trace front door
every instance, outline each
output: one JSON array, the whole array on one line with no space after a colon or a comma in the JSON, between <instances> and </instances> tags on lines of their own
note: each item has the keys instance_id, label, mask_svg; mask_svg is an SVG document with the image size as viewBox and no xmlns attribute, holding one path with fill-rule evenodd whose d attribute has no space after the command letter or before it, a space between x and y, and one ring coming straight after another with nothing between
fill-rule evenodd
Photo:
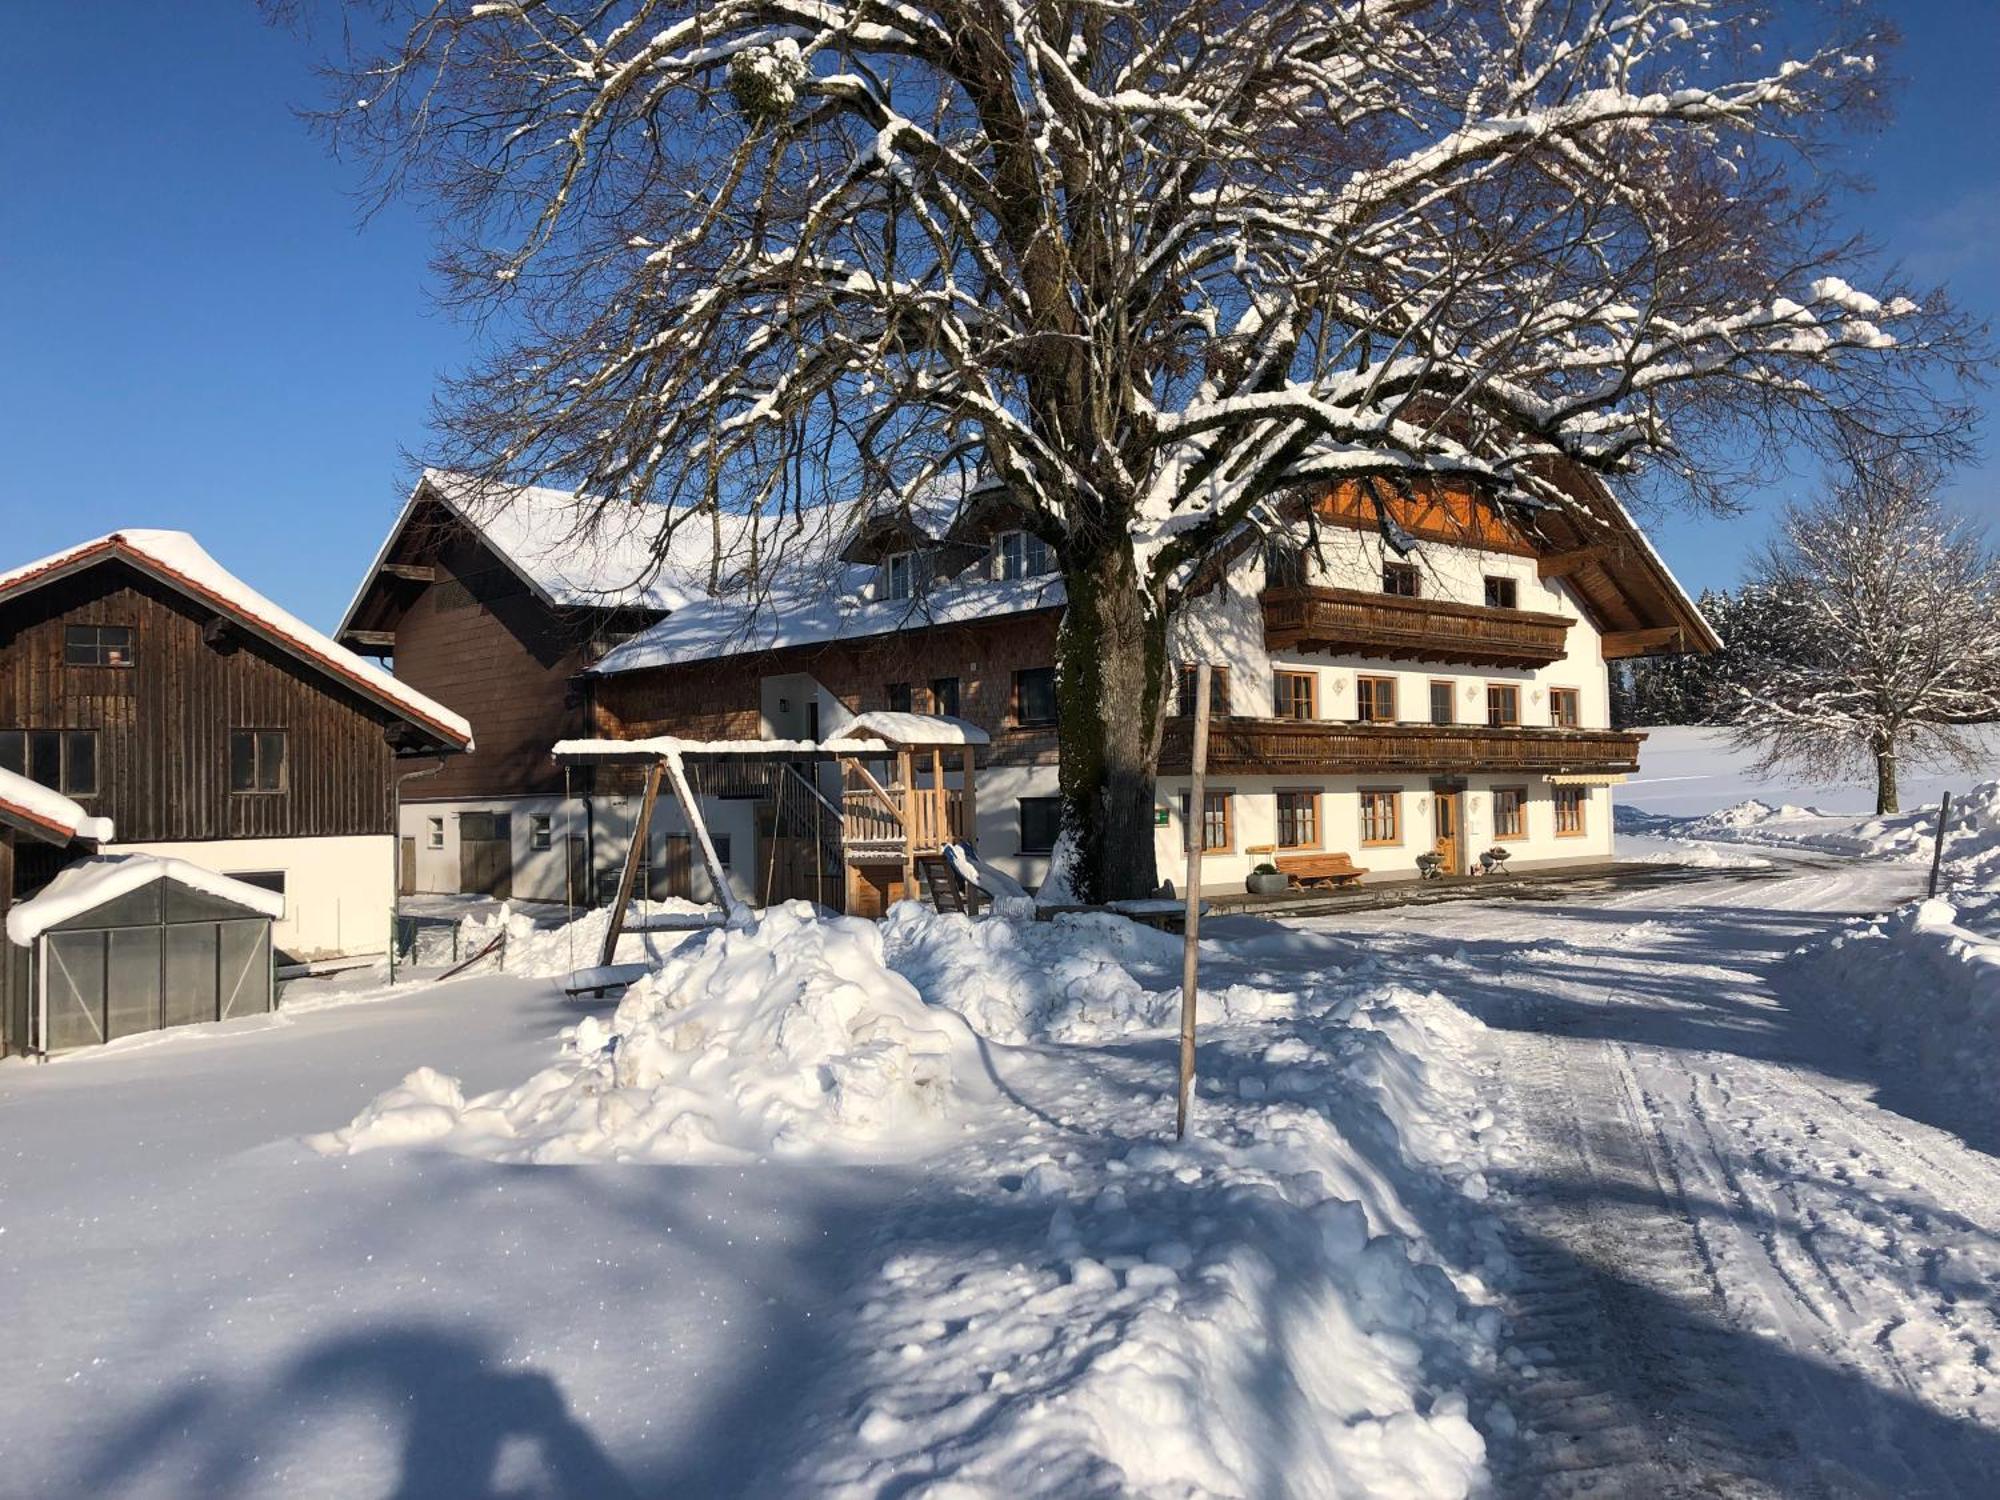
<instances>
[{"instance_id":1,"label":"front door","mask_svg":"<svg viewBox=\"0 0 2000 1500\"><path fill-rule=\"evenodd\" d=\"M1437 792L1433 794L1435 843L1433 851L1439 860L1442 872L1448 875L1461 875L1465 868L1461 850L1460 794L1456 792Z\"/></svg>"}]
</instances>

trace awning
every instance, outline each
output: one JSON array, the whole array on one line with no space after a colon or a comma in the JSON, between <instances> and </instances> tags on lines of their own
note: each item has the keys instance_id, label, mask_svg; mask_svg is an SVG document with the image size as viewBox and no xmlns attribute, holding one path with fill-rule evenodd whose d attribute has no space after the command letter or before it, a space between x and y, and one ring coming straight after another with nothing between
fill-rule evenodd
<instances>
[{"instance_id":1,"label":"awning","mask_svg":"<svg viewBox=\"0 0 2000 1500\"><path fill-rule=\"evenodd\" d=\"M1555 773L1544 775L1544 783L1555 785L1603 786L1623 784L1629 780L1628 773L1604 772L1588 773Z\"/></svg>"}]
</instances>

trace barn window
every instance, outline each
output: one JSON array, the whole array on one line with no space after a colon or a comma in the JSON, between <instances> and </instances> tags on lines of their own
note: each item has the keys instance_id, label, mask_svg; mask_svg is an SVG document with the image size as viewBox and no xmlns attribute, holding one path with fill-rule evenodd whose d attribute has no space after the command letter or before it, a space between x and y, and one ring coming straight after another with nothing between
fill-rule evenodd
<instances>
[{"instance_id":1,"label":"barn window","mask_svg":"<svg viewBox=\"0 0 2000 1500\"><path fill-rule=\"evenodd\" d=\"M133 627L123 625L71 625L65 627L64 644L64 661L66 666L100 666L126 668L133 665Z\"/></svg>"},{"instance_id":2,"label":"barn window","mask_svg":"<svg viewBox=\"0 0 2000 1500\"><path fill-rule=\"evenodd\" d=\"M98 793L97 732L89 730L28 729L0 731L0 769L11 771L72 797L88 797Z\"/></svg>"},{"instance_id":3,"label":"barn window","mask_svg":"<svg viewBox=\"0 0 2000 1500\"><path fill-rule=\"evenodd\" d=\"M276 730L231 730L229 756L230 790L234 793L277 793L286 790L287 752L287 733Z\"/></svg>"},{"instance_id":4,"label":"barn window","mask_svg":"<svg viewBox=\"0 0 2000 1500\"><path fill-rule=\"evenodd\" d=\"M443 849L444 843L445 819L441 816L432 816L427 819L427 846L432 849Z\"/></svg>"},{"instance_id":5,"label":"barn window","mask_svg":"<svg viewBox=\"0 0 2000 1500\"><path fill-rule=\"evenodd\" d=\"M552 849L552 817L548 815L532 815L530 825L530 840L531 850L545 851Z\"/></svg>"}]
</instances>

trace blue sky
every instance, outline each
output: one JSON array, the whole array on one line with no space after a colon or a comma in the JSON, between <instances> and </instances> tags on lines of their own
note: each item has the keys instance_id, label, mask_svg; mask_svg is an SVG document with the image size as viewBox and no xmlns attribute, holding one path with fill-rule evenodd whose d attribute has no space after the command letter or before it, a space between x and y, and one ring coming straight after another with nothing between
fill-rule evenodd
<instances>
[{"instance_id":1,"label":"blue sky","mask_svg":"<svg viewBox=\"0 0 2000 1500\"><path fill-rule=\"evenodd\" d=\"M358 225L355 170L332 159L290 111L318 100L308 45L263 23L250 0L164 5L138 0L97 0L89 5L30 7L14 18L0 69L0 178L6 209L0 251L0 566L124 525L190 529L229 567L303 617L330 628L400 503L409 476L400 454L423 448L434 380L464 359L472 334L432 306L426 292L427 232L414 214L398 207ZM2000 157L1992 151L1991 101L2000 95L2000 5L1993 0L1930 0L1899 8L1909 38L1898 68L1910 81L1889 132L1856 143L1857 163L1878 185L1851 213L1923 275L1947 277L1960 303L2000 322ZM1764 536L1782 485L1737 519L1655 518L1652 527L1668 559L1691 588L1733 582L1742 557ZM1999 462L1958 476L1953 498L2000 533Z\"/></svg>"}]
</instances>

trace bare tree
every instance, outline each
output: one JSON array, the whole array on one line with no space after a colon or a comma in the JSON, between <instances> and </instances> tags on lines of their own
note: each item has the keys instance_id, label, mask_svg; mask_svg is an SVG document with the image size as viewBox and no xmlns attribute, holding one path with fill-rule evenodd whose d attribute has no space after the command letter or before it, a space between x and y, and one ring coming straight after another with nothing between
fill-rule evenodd
<instances>
[{"instance_id":1,"label":"bare tree","mask_svg":"<svg viewBox=\"0 0 2000 1500\"><path fill-rule=\"evenodd\" d=\"M1054 547L1068 591L1058 659L1063 797L1085 898L1145 894L1155 883L1151 806L1168 687L1167 622L1206 560L1269 514L1271 498L1350 479L1382 497L1449 480L1517 507L1570 503L1557 468L1653 476L1707 498L1728 493L1727 454L1772 450L1861 421L1950 443L1964 425L1930 376L1973 355L1940 295L1849 285L1861 248L1829 233L1818 149L1830 116L1874 109L1881 37L1864 33L1766 55L1766 6L1747 0L1005 0L387 0L391 42L342 70L335 139L376 163L384 193L417 192L437 207L448 296L494 319L499 348L442 399L451 462L658 506L663 527L706 508L788 508L859 487L909 493L954 467L996 478L1024 526ZM1748 427L1784 443L1730 445Z\"/></svg>"},{"instance_id":2,"label":"bare tree","mask_svg":"<svg viewBox=\"0 0 2000 1500\"><path fill-rule=\"evenodd\" d=\"M1934 494L1935 472L1908 457L1879 456L1861 461L1848 480L1821 502L1786 513L1780 539L1764 554L1733 612L1727 670L1735 700L1734 734L1739 744L1760 751L1765 769L1785 763L1823 780L1873 769L1878 813L1898 812L1898 766L1903 758L1976 768L1982 752L1966 726L2000 719L2000 561L1962 521L1945 515Z\"/></svg>"}]
</instances>

